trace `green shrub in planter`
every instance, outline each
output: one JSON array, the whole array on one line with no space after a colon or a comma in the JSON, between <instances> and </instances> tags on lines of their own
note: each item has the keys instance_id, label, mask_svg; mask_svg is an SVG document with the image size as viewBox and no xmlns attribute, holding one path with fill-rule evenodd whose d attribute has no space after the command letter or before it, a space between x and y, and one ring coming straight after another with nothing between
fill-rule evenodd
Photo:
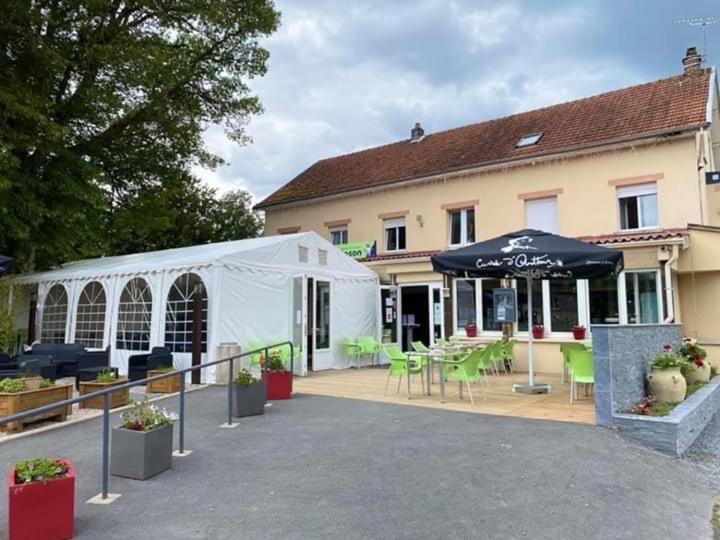
<instances>
[{"instance_id":1,"label":"green shrub in planter","mask_svg":"<svg viewBox=\"0 0 720 540\"><path fill-rule=\"evenodd\" d=\"M5 393L17 393L25 391L27 388L26 383L24 379L18 379L6 378L0 381L0 392Z\"/></svg>"}]
</instances>

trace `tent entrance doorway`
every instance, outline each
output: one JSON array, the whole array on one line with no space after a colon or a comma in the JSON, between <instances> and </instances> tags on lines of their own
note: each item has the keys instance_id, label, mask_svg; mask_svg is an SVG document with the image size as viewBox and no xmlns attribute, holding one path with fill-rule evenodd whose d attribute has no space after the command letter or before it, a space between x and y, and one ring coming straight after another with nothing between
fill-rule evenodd
<instances>
[{"instance_id":1,"label":"tent entrance doorway","mask_svg":"<svg viewBox=\"0 0 720 540\"><path fill-rule=\"evenodd\" d=\"M432 283L416 285L400 285L400 314L399 321L402 350L412 350L411 341L420 341L429 346L435 343L436 339L444 337L444 333L442 317L443 310L442 283Z\"/></svg>"},{"instance_id":2,"label":"tent entrance doorway","mask_svg":"<svg viewBox=\"0 0 720 540\"><path fill-rule=\"evenodd\" d=\"M305 283L303 308L304 308L303 318L305 322L304 343L306 371L315 371L331 369L332 365L330 328L331 296L331 281L308 277Z\"/></svg>"}]
</instances>

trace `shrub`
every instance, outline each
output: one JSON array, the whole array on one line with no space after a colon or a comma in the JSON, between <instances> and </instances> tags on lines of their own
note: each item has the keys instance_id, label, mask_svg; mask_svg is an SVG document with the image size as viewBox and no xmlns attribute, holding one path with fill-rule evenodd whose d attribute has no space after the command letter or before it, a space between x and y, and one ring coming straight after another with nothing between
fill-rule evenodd
<instances>
[{"instance_id":1,"label":"shrub","mask_svg":"<svg viewBox=\"0 0 720 540\"><path fill-rule=\"evenodd\" d=\"M165 373L167 373L175 371L175 367L173 366L165 366L167 367L162 367L152 370L155 371Z\"/></svg>"},{"instance_id":2,"label":"shrub","mask_svg":"<svg viewBox=\"0 0 720 540\"><path fill-rule=\"evenodd\" d=\"M639 401L638 404L625 410L626 413L660 417L668 415L678 404L677 402L657 403L654 396L647 396Z\"/></svg>"},{"instance_id":3,"label":"shrub","mask_svg":"<svg viewBox=\"0 0 720 540\"><path fill-rule=\"evenodd\" d=\"M55 382L52 380L47 378L43 378L40 383L39 387L42 388L47 388L55 385Z\"/></svg>"},{"instance_id":4,"label":"shrub","mask_svg":"<svg viewBox=\"0 0 720 540\"><path fill-rule=\"evenodd\" d=\"M237 374L234 380L234 384L242 386L249 386L260 382L262 381L253 376L248 370L242 369Z\"/></svg>"},{"instance_id":5,"label":"shrub","mask_svg":"<svg viewBox=\"0 0 720 540\"><path fill-rule=\"evenodd\" d=\"M146 397L143 401L138 401L133 404L132 408L122 413L121 416L122 422L121 427L125 429L140 431L151 431L170 424L174 422L178 418L176 414L167 411L149 403Z\"/></svg>"},{"instance_id":6,"label":"shrub","mask_svg":"<svg viewBox=\"0 0 720 540\"><path fill-rule=\"evenodd\" d=\"M117 380L117 376L114 371L110 370L104 370L99 373L97 377L96 381L100 383L109 383L113 382Z\"/></svg>"},{"instance_id":7,"label":"shrub","mask_svg":"<svg viewBox=\"0 0 720 540\"><path fill-rule=\"evenodd\" d=\"M279 350L270 351L269 358L261 360L261 364L265 371L278 372L282 372L286 371L282 356Z\"/></svg>"},{"instance_id":8,"label":"shrub","mask_svg":"<svg viewBox=\"0 0 720 540\"><path fill-rule=\"evenodd\" d=\"M15 476L15 482L19 484L41 481L51 480L57 477L64 476L68 470L67 465L61 460L42 458L37 458L19 462L14 466Z\"/></svg>"},{"instance_id":9,"label":"shrub","mask_svg":"<svg viewBox=\"0 0 720 540\"><path fill-rule=\"evenodd\" d=\"M0 392L9 393L16 393L25 391L27 388L25 381L22 379L18 379L6 378L0 381Z\"/></svg>"},{"instance_id":10,"label":"shrub","mask_svg":"<svg viewBox=\"0 0 720 540\"><path fill-rule=\"evenodd\" d=\"M663 348L663 352L657 355L652 361L650 365L654 368L664 369L675 368L683 368L687 363L682 357L672 351L672 347L666 344Z\"/></svg>"},{"instance_id":11,"label":"shrub","mask_svg":"<svg viewBox=\"0 0 720 540\"><path fill-rule=\"evenodd\" d=\"M697 342L690 338L685 338L678 352L686 361L694 363L698 367L702 367L703 361L707 356L707 351L695 343Z\"/></svg>"}]
</instances>

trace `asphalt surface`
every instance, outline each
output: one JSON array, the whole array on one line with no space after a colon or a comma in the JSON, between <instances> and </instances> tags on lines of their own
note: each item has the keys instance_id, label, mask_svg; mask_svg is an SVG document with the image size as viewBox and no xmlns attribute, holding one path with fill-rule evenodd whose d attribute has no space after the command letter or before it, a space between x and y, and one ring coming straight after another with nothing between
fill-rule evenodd
<instances>
[{"instance_id":1,"label":"asphalt surface","mask_svg":"<svg viewBox=\"0 0 720 540\"><path fill-rule=\"evenodd\" d=\"M690 539L711 538L709 519L715 493L701 468L625 442L611 431L590 426L510 418L332 398L301 396L272 404L264 416L242 419L236 429L218 429L224 419L225 389L211 388L187 394L186 447L194 452L188 457L174 459L173 469L144 482L111 477L109 491L123 495L109 506L87 505L85 501L100 492L100 421L94 420L0 444L0 463L5 471L18 460L40 456L65 456L73 460L78 472L76 503L76 538L129 539L252 538L394 538L477 538ZM162 401L170 410L177 410L177 399ZM0 514L0 531L6 532L6 511ZM6 490L0 490L0 507L7 508Z\"/></svg>"}]
</instances>

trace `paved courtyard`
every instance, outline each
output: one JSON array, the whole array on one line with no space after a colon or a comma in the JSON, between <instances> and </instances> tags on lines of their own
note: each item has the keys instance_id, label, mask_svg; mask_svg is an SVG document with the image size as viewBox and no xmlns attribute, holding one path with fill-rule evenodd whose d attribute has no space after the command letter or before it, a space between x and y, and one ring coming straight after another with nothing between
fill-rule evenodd
<instances>
[{"instance_id":1,"label":"paved courtyard","mask_svg":"<svg viewBox=\"0 0 720 540\"><path fill-rule=\"evenodd\" d=\"M0 444L0 464L3 470L22 458L47 455L71 457L78 469L76 538L151 538L155 539L228 538L582 538L685 539L710 538L709 517L715 493L699 468L623 441L610 431L580 424L523 419L301 394L289 401L272 404L265 416L243 419L237 429L218 429L224 419L225 389L214 387L187 394L186 447L194 451L189 457L175 458L173 469L143 483L111 477L111 491L123 495L109 506L88 505L83 502L99 492L100 422L96 419ZM176 411L178 401L173 397L163 403ZM6 512L1 512L0 531L6 528ZM2 490L0 506L6 508L6 492Z\"/></svg>"}]
</instances>

